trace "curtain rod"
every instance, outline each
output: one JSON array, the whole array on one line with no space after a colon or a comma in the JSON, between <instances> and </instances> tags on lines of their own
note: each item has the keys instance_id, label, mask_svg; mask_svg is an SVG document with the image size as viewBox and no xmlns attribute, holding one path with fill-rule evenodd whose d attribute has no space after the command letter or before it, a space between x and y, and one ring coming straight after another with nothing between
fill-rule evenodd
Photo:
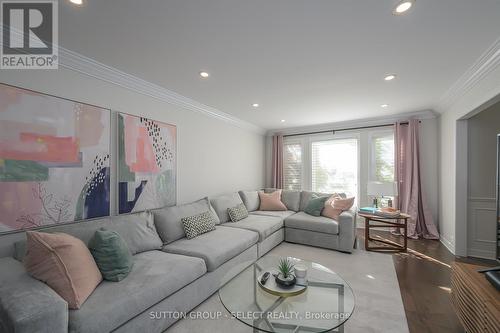
<instances>
[{"instance_id":1,"label":"curtain rod","mask_svg":"<svg viewBox=\"0 0 500 333\"><path fill-rule=\"evenodd\" d=\"M382 125L377 125L367 126L355 127L339 129L326 130L322 131L309 132L293 134L283 135L283 137L303 136L306 135L322 134L329 133L335 134L337 132L353 130L367 129L374 128L385 127L394 126L394 124L384 124ZM408 125L408 121L404 122L400 122L400 124L404 125ZM419 123L421 122L420 120Z\"/></svg>"}]
</instances>

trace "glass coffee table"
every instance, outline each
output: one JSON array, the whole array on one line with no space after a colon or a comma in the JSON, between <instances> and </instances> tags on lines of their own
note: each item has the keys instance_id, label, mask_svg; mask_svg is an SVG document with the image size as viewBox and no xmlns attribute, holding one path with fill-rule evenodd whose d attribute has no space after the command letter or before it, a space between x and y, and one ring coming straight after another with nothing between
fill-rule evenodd
<instances>
[{"instance_id":1,"label":"glass coffee table","mask_svg":"<svg viewBox=\"0 0 500 333\"><path fill-rule=\"evenodd\" d=\"M355 307L354 295L349 285L337 274L320 264L289 257L293 264L307 267L306 290L299 295L286 297L274 295L265 290L259 285L258 278L265 272L277 268L280 257L267 256L258 260L228 282L219 291L219 297L226 310L235 318L254 329L254 332L292 332L296 333L311 332L327 332L332 331L343 332L343 325L351 316ZM270 279L275 278L271 275Z\"/></svg>"}]
</instances>

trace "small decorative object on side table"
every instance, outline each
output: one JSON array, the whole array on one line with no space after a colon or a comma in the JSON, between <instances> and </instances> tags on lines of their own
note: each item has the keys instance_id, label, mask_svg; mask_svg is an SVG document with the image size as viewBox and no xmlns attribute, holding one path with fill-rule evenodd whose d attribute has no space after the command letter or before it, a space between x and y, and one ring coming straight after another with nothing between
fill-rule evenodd
<instances>
[{"instance_id":1,"label":"small decorative object on side table","mask_svg":"<svg viewBox=\"0 0 500 333\"><path fill-rule=\"evenodd\" d=\"M304 278L299 281L295 275L294 264L290 258L280 258L278 265L276 267L266 271L258 277L258 282L260 287L267 292L275 296L286 297L296 296L304 292L307 288L307 282L305 279L305 273L307 270L304 266L299 266L298 273ZM273 275L274 279L269 278Z\"/></svg>"},{"instance_id":2,"label":"small decorative object on side table","mask_svg":"<svg viewBox=\"0 0 500 333\"><path fill-rule=\"evenodd\" d=\"M296 282L296 278L294 274L293 275L294 268L294 264L287 258L281 258L278 267L278 273L275 277L276 283L280 285L281 287L288 288L293 286Z\"/></svg>"},{"instance_id":3,"label":"small decorative object on side table","mask_svg":"<svg viewBox=\"0 0 500 333\"><path fill-rule=\"evenodd\" d=\"M361 211L357 214L365 219L365 249L368 251L407 252L407 220L411 217L408 215L403 213L393 216L383 216L377 215L377 212L369 213ZM389 228L404 229L402 234L404 238L403 245L397 243L386 239L375 238L371 238L370 233L370 229L379 228ZM376 241L384 244L387 246L370 246L369 241Z\"/></svg>"},{"instance_id":4,"label":"small decorative object on side table","mask_svg":"<svg viewBox=\"0 0 500 333\"><path fill-rule=\"evenodd\" d=\"M374 208L382 208L382 201L384 197L388 197L388 206L392 208L392 197L397 196L398 194L398 188L396 182L384 182L370 181L367 186L367 194L374 197Z\"/></svg>"}]
</instances>

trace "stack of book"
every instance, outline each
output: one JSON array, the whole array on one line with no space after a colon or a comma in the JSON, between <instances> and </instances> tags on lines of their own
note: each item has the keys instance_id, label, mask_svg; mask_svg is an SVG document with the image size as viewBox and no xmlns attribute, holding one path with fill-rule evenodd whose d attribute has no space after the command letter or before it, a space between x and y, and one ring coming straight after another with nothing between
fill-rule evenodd
<instances>
[{"instance_id":1,"label":"stack of book","mask_svg":"<svg viewBox=\"0 0 500 333\"><path fill-rule=\"evenodd\" d=\"M359 213L371 214L383 217L388 217L392 218L397 217L402 213L400 211L390 207L378 208L368 207L364 207L359 209Z\"/></svg>"}]
</instances>

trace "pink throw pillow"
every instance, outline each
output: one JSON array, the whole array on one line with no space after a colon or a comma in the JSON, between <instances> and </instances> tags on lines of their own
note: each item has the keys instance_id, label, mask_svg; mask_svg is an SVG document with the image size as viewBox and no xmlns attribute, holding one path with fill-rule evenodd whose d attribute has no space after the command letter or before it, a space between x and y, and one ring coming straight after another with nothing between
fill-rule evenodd
<instances>
[{"instance_id":1,"label":"pink throw pillow","mask_svg":"<svg viewBox=\"0 0 500 333\"><path fill-rule=\"evenodd\" d=\"M355 198L353 197L344 199L337 194L333 194L325 203L325 206L321 214L321 215L332 219L337 220L342 212L349 210L353 206Z\"/></svg>"},{"instance_id":2,"label":"pink throw pillow","mask_svg":"<svg viewBox=\"0 0 500 333\"><path fill-rule=\"evenodd\" d=\"M27 231L27 252L24 260L24 264L27 271L31 276L45 283L61 296L67 302L70 309L79 309L102 280L102 276L87 246L79 239L67 234L59 233L47 233Z\"/></svg>"},{"instance_id":3,"label":"pink throw pillow","mask_svg":"<svg viewBox=\"0 0 500 333\"><path fill-rule=\"evenodd\" d=\"M277 190L271 193L264 193L263 191L259 191L260 205L259 210L264 211L286 211L287 207L285 206L281 200L281 190Z\"/></svg>"}]
</instances>

